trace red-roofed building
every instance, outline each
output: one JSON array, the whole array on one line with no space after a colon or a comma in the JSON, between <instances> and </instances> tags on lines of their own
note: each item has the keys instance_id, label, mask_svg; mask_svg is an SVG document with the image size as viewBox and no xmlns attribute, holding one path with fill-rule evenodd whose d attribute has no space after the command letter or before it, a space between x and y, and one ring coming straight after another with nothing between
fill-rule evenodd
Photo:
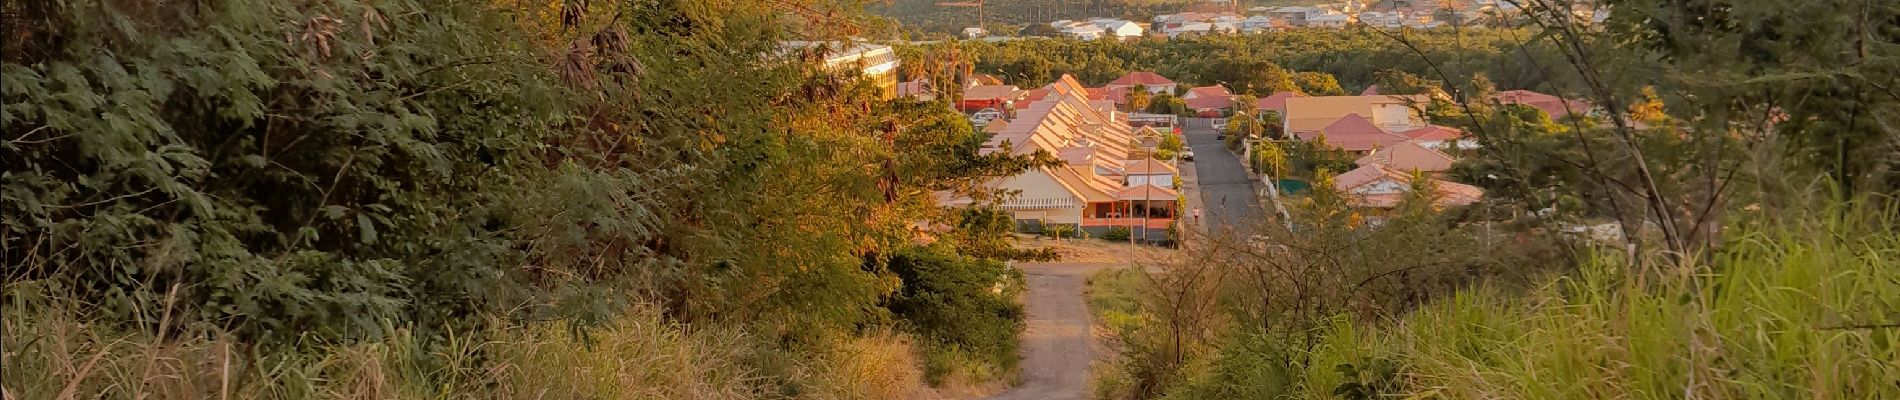
<instances>
[{"instance_id":1,"label":"red-roofed building","mask_svg":"<svg viewBox=\"0 0 1900 400\"><path fill-rule=\"evenodd\" d=\"M1204 86L1191 88L1181 98L1185 100L1191 100L1204 97L1216 97L1226 99L1230 99L1233 95L1228 89L1220 85L1214 85L1212 86Z\"/></svg>"},{"instance_id":2,"label":"red-roofed building","mask_svg":"<svg viewBox=\"0 0 1900 400\"><path fill-rule=\"evenodd\" d=\"M1466 137L1466 133L1458 129L1436 125L1429 125L1422 128L1399 132L1397 133L1425 147L1433 149L1443 149L1450 148L1452 144L1456 143L1458 148L1470 149L1476 147L1476 142Z\"/></svg>"},{"instance_id":3,"label":"red-roofed building","mask_svg":"<svg viewBox=\"0 0 1900 400\"><path fill-rule=\"evenodd\" d=\"M1105 87L1121 87L1125 88L1140 85L1146 87L1148 91L1154 94L1160 94L1164 93L1171 94L1176 90L1178 84L1153 72L1143 71L1135 71L1127 74L1108 83Z\"/></svg>"},{"instance_id":4,"label":"red-roofed building","mask_svg":"<svg viewBox=\"0 0 1900 400\"><path fill-rule=\"evenodd\" d=\"M1579 100L1567 100L1558 96L1546 94L1525 90L1509 90L1496 93L1493 97L1496 101L1502 104L1517 104L1529 106L1544 112L1553 119L1559 119L1574 114L1588 114L1594 107L1591 103Z\"/></svg>"},{"instance_id":5,"label":"red-roofed building","mask_svg":"<svg viewBox=\"0 0 1900 400\"><path fill-rule=\"evenodd\" d=\"M1357 114L1349 114L1330 125L1317 131L1296 134L1299 139L1311 141L1319 137L1323 134L1328 145L1357 155L1364 155L1377 149L1390 147L1410 141L1407 137L1385 131L1364 117Z\"/></svg>"},{"instance_id":6,"label":"red-roofed building","mask_svg":"<svg viewBox=\"0 0 1900 400\"><path fill-rule=\"evenodd\" d=\"M1391 208L1397 206L1412 189L1413 174L1386 168L1378 164L1367 164L1359 168L1336 176L1334 180L1334 188L1346 196L1351 206L1365 208ZM1484 191L1474 186L1428 178L1434 190L1434 205L1441 208L1469 205L1477 202L1483 197Z\"/></svg>"},{"instance_id":7,"label":"red-roofed building","mask_svg":"<svg viewBox=\"0 0 1900 400\"><path fill-rule=\"evenodd\" d=\"M1434 174L1449 170L1456 161L1454 157L1430 148L1425 147L1416 142L1404 142L1389 147L1376 150L1354 162L1360 166L1377 164L1383 167L1399 171L1418 171Z\"/></svg>"},{"instance_id":8,"label":"red-roofed building","mask_svg":"<svg viewBox=\"0 0 1900 400\"><path fill-rule=\"evenodd\" d=\"M1004 110L1007 105L1021 97L1025 93L1015 86L1007 85L976 85L965 89L958 107L962 111L973 112L988 108Z\"/></svg>"},{"instance_id":9,"label":"red-roofed building","mask_svg":"<svg viewBox=\"0 0 1900 400\"><path fill-rule=\"evenodd\" d=\"M1264 98L1257 99L1254 107L1256 111L1262 111L1271 110L1283 115L1286 113L1286 103L1288 98L1297 97L1304 97L1304 95L1294 92L1279 92Z\"/></svg>"},{"instance_id":10,"label":"red-roofed building","mask_svg":"<svg viewBox=\"0 0 1900 400\"><path fill-rule=\"evenodd\" d=\"M1373 96L1379 94L1379 89L1378 85L1374 84L1375 85L1370 85L1359 94L1361 96Z\"/></svg>"}]
</instances>

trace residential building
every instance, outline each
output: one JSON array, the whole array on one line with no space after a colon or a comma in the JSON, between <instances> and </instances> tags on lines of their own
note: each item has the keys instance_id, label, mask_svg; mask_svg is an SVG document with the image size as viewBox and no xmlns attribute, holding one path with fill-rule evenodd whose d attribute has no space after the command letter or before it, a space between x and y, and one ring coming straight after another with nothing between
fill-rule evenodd
<instances>
[{"instance_id":1,"label":"residential building","mask_svg":"<svg viewBox=\"0 0 1900 400\"><path fill-rule=\"evenodd\" d=\"M1594 105L1585 101L1564 98L1557 96L1526 90L1508 90L1496 92L1493 96L1494 100L1502 104L1514 104L1530 106L1544 112L1553 120L1559 119L1573 114L1586 115L1594 110Z\"/></svg>"},{"instance_id":2,"label":"residential building","mask_svg":"<svg viewBox=\"0 0 1900 400\"><path fill-rule=\"evenodd\" d=\"M1074 226L1098 236L1115 227L1129 227L1136 236L1165 241L1165 230L1178 214L1177 194L1171 184L1178 171L1168 164L1149 160L1147 152L1136 146L1138 139L1156 140L1158 134L1151 129L1130 127L1126 120L1088 100L1086 89L1066 74L1056 82L1039 89L1046 94L1017 112L1016 118L1002 122L982 149L984 155L999 152L1022 155L1044 152L1057 156L1063 163L985 182L985 187L1013 192L995 205L1011 212L1022 228L1052 225Z\"/></svg>"},{"instance_id":3,"label":"residential building","mask_svg":"<svg viewBox=\"0 0 1900 400\"><path fill-rule=\"evenodd\" d=\"M1450 169L1456 161L1456 158L1448 154L1423 146L1416 142L1408 141L1385 148L1375 150L1355 161L1360 166L1376 164L1389 169L1405 172L1416 171L1426 173L1432 177Z\"/></svg>"},{"instance_id":4,"label":"residential building","mask_svg":"<svg viewBox=\"0 0 1900 400\"><path fill-rule=\"evenodd\" d=\"M1411 141L1407 137L1392 133L1375 125L1371 120L1357 114L1350 114L1318 130L1294 134L1296 138L1308 141L1316 140L1323 135L1327 145L1360 156L1370 154L1379 149L1389 148Z\"/></svg>"},{"instance_id":5,"label":"residential building","mask_svg":"<svg viewBox=\"0 0 1900 400\"><path fill-rule=\"evenodd\" d=\"M1412 191L1414 177L1412 173L1391 169L1374 163L1364 165L1351 171L1337 175L1334 179L1334 188L1346 196L1351 206L1361 208L1393 208L1400 204L1408 193ZM1484 192L1481 188L1469 185L1427 177L1428 186L1434 189L1432 196L1434 206L1441 208L1469 205L1482 199Z\"/></svg>"},{"instance_id":6,"label":"residential building","mask_svg":"<svg viewBox=\"0 0 1900 400\"><path fill-rule=\"evenodd\" d=\"M1286 114L1286 100L1293 97L1304 97L1305 95L1296 92L1282 91L1266 97L1257 99L1254 108L1256 112L1273 111L1283 116Z\"/></svg>"},{"instance_id":7,"label":"residential building","mask_svg":"<svg viewBox=\"0 0 1900 400\"><path fill-rule=\"evenodd\" d=\"M1395 132L1426 148L1440 150L1451 149L1455 143L1456 148L1467 149L1473 149L1478 147L1476 140L1469 137L1462 130L1436 125L1429 125L1421 128L1399 132Z\"/></svg>"},{"instance_id":8,"label":"residential building","mask_svg":"<svg viewBox=\"0 0 1900 400\"><path fill-rule=\"evenodd\" d=\"M1010 107L1012 102L1021 97L1024 92L1014 85L975 85L964 89L962 98L958 105L959 110L966 112L973 112L988 108L1000 110L1006 110Z\"/></svg>"},{"instance_id":9,"label":"residential building","mask_svg":"<svg viewBox=\"0 0 1900 400\"><path fill-rule=\"evenodd\" d=\"M1374 95L1370 96L1330 96L1290 97L1286 99L1285 110L1282 116L1286 136L1298 136L1312 133L1333 124L1346 116L1356 114L1368 120L1374 125L1387 132L1406 131L1424 127L1426 123L1422 116L1413 108L1413 104L1422 104L1430 99L1422 95L1403 96Z\"/></svg>"},{"instance_id":10,"label":"residential building","mask_svg":"<svg viewBox=\"0 0 1900 400\"><path fill-rule=\"evenodd\" d=\"M1105 30L1106 35L1122 40L1137 39L1144 35L1145 29L1139 24L1131 21L1121 20L1109 20L1097 25Z\"/></svg>"},{"instance_id":11,"label":"residential building","mask_svg":"<svg viewBox=\"0 0 1900 400\"><path fill-rule=\"evenodd\" d=\"M981 38L989 35L988 32L984 28L978 27L969 27L962 30L963 37L971 39Z\"/></svg>"},{"instance_id":12,"label":"residential building","mask_svg":"<svg viewBox=\"0 0 1900 400\"><path fill-rule=\"evenodd\" d=\"M1191 100L1202 97L1217 97L1225 99L1230 98L1234 95L1225 87L1219 84L1211 86L1204 86L1191 88L1180 97L1185 100Z\"/></svg>"},{"instance_id":13,"label":"residential building","mask_svg":"<svg viewBox=\"0 0 1900 400\"><path fill-rule=\"evenodd\" d=\"M808 50L824 47L823 61L825 66L836 70L854 69L860 72L861 76L872 82L880 89L883 96L888 99L897 96L898 77L897 72L899 61L893 49L889 46L858 42L831 42L789 41L783 43L781 48L788 50Z\"/></svg>"},{"instance_id":14,"label":"residential building","mask_svg":"<svg viewBox=\"0 0 1900 400\"><path fill-rule=\"evenodd\" d=\"M1152 94L1173 94L1178 86L1175 82L1153 72L1145 71L1134 71L1112 81L1105 86L1110 88L1119 87L1132 87L1138 85L1145 87Z\"/></svg>"}]
</instances>

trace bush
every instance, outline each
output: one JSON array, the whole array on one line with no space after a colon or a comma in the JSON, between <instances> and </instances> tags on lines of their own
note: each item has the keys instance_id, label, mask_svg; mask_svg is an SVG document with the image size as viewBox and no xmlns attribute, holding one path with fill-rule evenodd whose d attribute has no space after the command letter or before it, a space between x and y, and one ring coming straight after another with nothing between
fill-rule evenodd
<instances>
[{"instance_id":1,"label":"bush","mask_svg":"<svg viewBox=\"0 0 1900 400\"><path fill-rule=\"evenodd\" d=\"M1103 240L1114 242L1126 242L1131 238L1132 234L1129 228L1120 226L1115 226L1107 230L1101 237Z\"/></svg>"},{"instance_id":2,"label":"bush","mask_svg":"<svg viewBox=\"0 0 1900 400\"><path fill-rule=\"evenodd\" d=\"M969 368L952 368L948 361L966 357L1001 371L1013 371L1017 361L1017 336L1024 324L1023 308L1015 298L1024 289L1021 272L998 261L965 257L944 245L908 248L892 257L886 266L903 281L902 289L888 301L887 307L906 326L927 342L926 381L943 383L946 373Z\"/></svg>"}]
</instances>

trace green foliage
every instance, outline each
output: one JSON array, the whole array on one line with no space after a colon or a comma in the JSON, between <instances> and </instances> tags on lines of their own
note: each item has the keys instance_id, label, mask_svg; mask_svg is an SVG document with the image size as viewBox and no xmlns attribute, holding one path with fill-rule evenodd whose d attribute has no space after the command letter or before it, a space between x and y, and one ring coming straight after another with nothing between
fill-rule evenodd
<instances>
[{"instance_id":1,"label":"green foliage","mask_svg":"<svg viewBox=\"0 0 1900 400\"><path fill-rule=\"evenodd\" d=\"M1402 70L1392 69L1383 69L1375 72L1372 77L1372 84L1377 85L1379 94L1388 95L1414 95L1439 93L1443 91L1443 86L1442 82L1426 79Z\"/></svg>"},{"instance_id":2,"label":"green foliage","mask_svg":"<svg viewBox=\"0 0 1900 400\"><path fill-rule=\"evenodd\" d=\"M1016 362L1017 334L1023 328L1023 307L1014 300L1024 289L1021 272L998 261L972 258L956 254L954 249L942 245L908 248L893 255L885 266L904 282L903 288L888 300L886 307L915 333L935 343L937 351L964 352L982 362L1006 371L1013 369ZM927 376L934 380L942 377L944 363L928 363L937 366L926 369Z\"/></svg>"},{"instance_id":3,"label":"green foliage","mask_svg":"<svg viewBox=\"0 0 1900 400\"><path fill-rule=\"evenodd\" d=\"M1145 111L1152 114L1164 114L1182 116L1187 115L1191 115L1192 111L1188 106L1185 100L1171 94L1164 93L1153 97Z\"/></svg>"},{"instance_id":4,"label":"green foliage","mask_svg":"<svg viewBox=\"0 0 1900 400\"><path fill-rule=\"evenodd\" d=\"M1132 234L1128 227L1116 226L1107 230L1101 237L1104 240L1112 242L1126 242L1131 238Z\"/></svg>"},{"instance_id":5,"label":"green foliage","mask_svg":"<svg viewBox=\"0 0 1900 400\"><path fill-rule=\"evenodd\" d=\"M1153 95L1145 85L1137 84L1128 89L1125 105L1128 110L1135 112L1143 112L1149 109L1154 97Z\"/></svg>"},{"instance_id":6,"label":"green foliage","mask_svg":"<svg viewBox=\"0 0 1900 400\"><path fill-rule=\"evenodd\" d=\"M1153 71L1188 86L1223 83L1240 92L1260 87L1302 91L1315 95L1326 93L1355 93L1374 82L1377 71L1391 69L1440 80L1432 65L1437 64L1454 83L1482 74L1506 90L1551 87L1579 87L1573 75L1531 67L1558 68L1565 60L1549 43L1524 40L1532 32L1512 29L1419 30L1405 32L1406 38L1427 54L1435 56L1429 62L1404 45L1369 29L1303 29L1264 35L1218 35L1129 42L1082 41L1069 39L1033 38L992 43L959 42L957 46L975 59L973 71L996 75L1018 86L1035 87L1046 84L1060 73L1071 73L1086 84L1102 84L1131 71ZM1291 87L1279 78L1290 73ZM1266 96L1273 92L1254 91L1255 95Z\"/></svg>"},{"instance_id":7,"label":"green foliage","mask_svg":"<svg viewBox=\"0 0 1900 400\"><path fill-rule=\"evenodd\" d=\"M1305 71L1296 73L1293 77L1294 82L1298 85L1299 92L1313 96L1339 96L1348 94L1333 75L1321 72Z\"/></svg>"}]
</instances>

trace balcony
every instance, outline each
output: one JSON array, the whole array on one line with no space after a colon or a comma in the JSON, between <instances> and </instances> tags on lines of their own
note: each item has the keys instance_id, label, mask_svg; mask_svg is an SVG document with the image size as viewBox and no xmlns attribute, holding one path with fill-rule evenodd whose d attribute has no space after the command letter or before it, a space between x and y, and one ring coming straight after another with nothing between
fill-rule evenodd
<instances>
[{"instance_id":1,"label":"balcony","mask_svg":"<svg viewBox=\"0 0 1900 400\"><path fill-rule=\"evenodd\" d=\"M1172 218L1152 217L1147 219L1137 218L1085 218L1082 219L1081 225L1085 227L1093 227L1104 226L1111 227L1115 226L1128 227L1140 227L1144 226L1149 229L1165 229L1175 220Z\"/></svg>"}]
</instances>

